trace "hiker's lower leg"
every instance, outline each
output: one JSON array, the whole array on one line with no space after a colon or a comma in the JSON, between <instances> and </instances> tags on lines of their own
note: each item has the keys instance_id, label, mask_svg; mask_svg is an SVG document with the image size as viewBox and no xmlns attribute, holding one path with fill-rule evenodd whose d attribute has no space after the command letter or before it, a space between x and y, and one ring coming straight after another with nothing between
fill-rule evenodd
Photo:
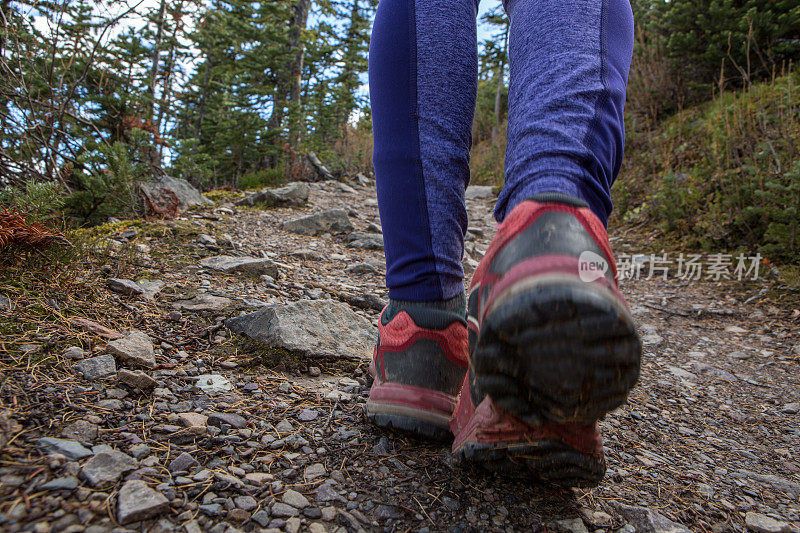
<instances>
[{"instance_id":1,"label":"hiker's lower leg","mask_svg":"<svg viewBox=\"0 0 800 533\"><path fill-rule=\"evenodd\" d=\"M553 191L584 199L605 224L611 211L610 188L620 169L624 145L624 127L623 114L626 86L633 48L633 18L629 0L567 0L556 2L545 0L507 0L506 8L511 20L509 49L510 65L509 111L505 185L496 206L495 215L500 222L521 201L533 194Z\"/></svg>"}]
</instances>

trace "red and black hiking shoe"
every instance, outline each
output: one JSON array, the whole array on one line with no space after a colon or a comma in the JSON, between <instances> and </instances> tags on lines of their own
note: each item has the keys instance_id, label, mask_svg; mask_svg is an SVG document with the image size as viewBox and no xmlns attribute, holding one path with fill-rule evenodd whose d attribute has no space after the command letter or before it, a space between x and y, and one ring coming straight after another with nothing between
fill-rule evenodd
<instances>
[{"instance_id":1,"label":"red and black hiking shoe","mask_svg":"<svg viewBox=\"0 0 800 533\"><path fill-rule=\"evenodd\" d=\"M639 377L641 345L625 301L617 286L615 265L604 226L583 201L556 192L532 197L518 205L507 217L475 273L468 296L468 318L470 365L469 375L451 426L456 437L453 453L497 468L522 463L539 478L570 485L598 484L604 473L602 445L595 421L622 404Z\"/></svg>"},{"instance_id":2,"label":"red and black hiking shoe","mask_svg":"<svg viewBox=\"0 0 800 533\"><path fill-rule=\"evenodd\" d=\"M379 426L414 433L420 436L444 440L452 437L449 424L467 368L467 334L465 318L455 313L436 309L414 309L402 310L390 319L386 320L387 308L383 309L379 324L379 337L370 369L370 373L374 379L366 406L367 417Z\"/></svg>"},{"instance_id":3,"label":"red and black hiking shoe","mask_svg":"<svg viewBox=\"0 0 800 533\"><path fill-rule=\"evenodd\" d=\"M451 422L451 428L455 436L452 452L462 460L478 463L486 469L513 477L529 477L533 475L538 481L572 487L596 486L602 479L606 471L601 437L596 422L582 423L564 423L546 422L532 426L498 407L491 397L486 395L476 407L472 401L469 380L465 378L464 386Z\"/></svg>"}]
</instances>

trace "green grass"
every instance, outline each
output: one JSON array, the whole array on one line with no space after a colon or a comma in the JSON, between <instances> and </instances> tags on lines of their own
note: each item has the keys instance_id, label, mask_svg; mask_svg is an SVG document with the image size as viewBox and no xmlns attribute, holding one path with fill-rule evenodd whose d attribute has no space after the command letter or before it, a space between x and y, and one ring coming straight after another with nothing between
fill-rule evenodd
<instances>
[{"instance_id":1,"label":"green grass","mask_svg":"<svg viewBox=\"0 0 800 533\"><path fill-rule=\"evenodd\" d=\"M726 93L716 100L684 111L664 122L655 131L636 131L633 127L628 131L626 161L613 193L617 210L616 221L625 224L643 224L656 227L664 234L680 239L686 247L714 251L761 253L780 265L800 259L800 241L797 222L800 215L800 75L791 75L739 91Z\"/></svg>"},{"instance_id":2,"label":"green grass","mask_svg":"<svg viewBox=\"0 0 800 533\"><path fill-rule=\"evenodd\" d=\"M758 252L780 265L796 263L800 258L800 74L794 74L739 90L724 93L715 100L684 110L651 129L643 129L635 117L627 117L626 152L621 173L611 192L615 207L610 226L640 231L656 231L657 241L678 243L682 249L750 254ZM502 186L506 138L502 135L494 141L488 140L473 146L471 165L472 183Z\"/></svg>"},{"instance_id":3,"label":"green grass","mask_svg":"<svg viewBox=\"0 0 800 533\"><path fill-rule=\"evenodd\" d=\"M245 174L240 177L238 181L238 188L245 190L256 190L271 187L277 187L285 183L286 179L283 170L279 168L278 169L262 170Z\"/></svg>"},{"instance_id":4,"label":"green grass","mask_svg":"<svg viewBox=\"0 0 800 533\"><path fill-rule=\"evenodd\" d=\"M203 193L205 197L219 205L225 202L238 200L246 196L246 193L238 190L226 189L215 189Z\"/></svg>"}]
</instances>

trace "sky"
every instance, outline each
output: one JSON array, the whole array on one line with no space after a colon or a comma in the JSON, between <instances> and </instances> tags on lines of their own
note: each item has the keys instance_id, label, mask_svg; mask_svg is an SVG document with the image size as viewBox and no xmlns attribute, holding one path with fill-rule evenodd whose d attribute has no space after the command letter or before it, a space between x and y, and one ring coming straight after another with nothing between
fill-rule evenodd
<instances>
[{"instance_id":1,"label":"sky","mask_svg":"<svg viewBox=\"0 0 800 533\"><path fill-rule=\"evenodd\" d=\"M480 18L486 13L501 3L501 0L482 0L479 5L479 11L478 18L479 22L478 27L478 43L490 37L490 28L485 24L480 24Z\"/></svg>"}]
</instances>

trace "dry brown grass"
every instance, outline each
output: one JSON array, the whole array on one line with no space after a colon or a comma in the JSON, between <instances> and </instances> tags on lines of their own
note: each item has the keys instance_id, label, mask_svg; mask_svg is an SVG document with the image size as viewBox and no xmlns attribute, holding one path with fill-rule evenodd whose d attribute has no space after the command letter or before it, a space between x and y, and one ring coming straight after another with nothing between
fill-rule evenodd
<instances>
[{"instance_id":1,"label":"dry brown grass","mask_svg":"<svg viewBox=\"0 0 800 533\"><path fill-rule=\"evenodd\" d=\"M29 221L23 215L12 209L0 208L0 250L13 246L17 246L28 249L40 249L55 245L64 245L69 246L72 244L62 234L47 227L43 224Z\"/></svg>"}]
</instances>

